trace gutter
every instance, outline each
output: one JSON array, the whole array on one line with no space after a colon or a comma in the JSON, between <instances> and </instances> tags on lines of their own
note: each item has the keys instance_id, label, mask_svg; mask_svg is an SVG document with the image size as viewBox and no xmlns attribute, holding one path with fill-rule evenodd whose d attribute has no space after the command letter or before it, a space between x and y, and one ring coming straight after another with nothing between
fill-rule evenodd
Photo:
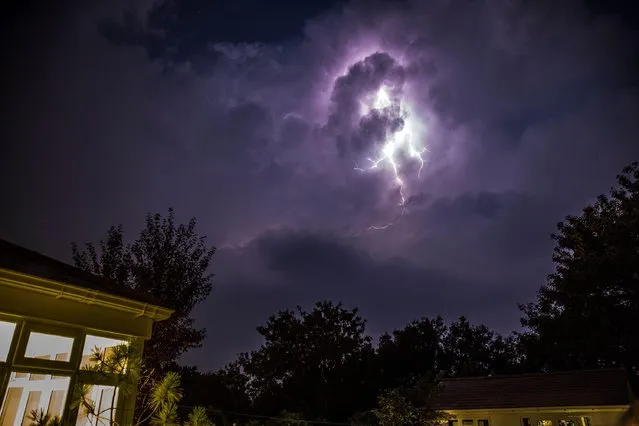
<instances>
[{"instance_id":1,"label":"gutter","mask_svg":"<svg viewBox=\"0 0 639 426\"><path fill-rule=\"evenodd\" d=\"M98 306L130 313L138 317L147 317L155 321L167 320L174 311L170 309L137 301L109 293L73 285L11 270L0 267L0 285L17 288L31 292L45 295L60 299L72 300L81 303Z\"/></svg>"}]
</instances>

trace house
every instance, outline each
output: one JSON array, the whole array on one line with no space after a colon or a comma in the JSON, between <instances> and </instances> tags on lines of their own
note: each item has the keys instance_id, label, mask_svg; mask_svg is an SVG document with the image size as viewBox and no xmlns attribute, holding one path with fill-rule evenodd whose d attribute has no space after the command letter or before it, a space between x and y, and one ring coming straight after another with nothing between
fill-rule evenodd
<instances>
[{"instance_id":1,"label":"house","mask_svg":"<svg viewBox=\"0 0 639 426\"><path fill-rule=\"evenodd\" d=\"M449 426L608 426L617 425L621 417L628 409L629 405L634 398L628 382L627 370L621 369L590 370L469 378L463 378L443 380L434 407L450 415Z\"/></svg>"},{"instance_id":2,"label":"house","mask_svg":"<svg viewBox=\"0 0 639 426\"><path fill-rule=\"evenodd\" d=\"M94 426L109 424L110 415L120 425L131 424L136 396L134 392L120 392L115 385L117 378L92 375L87 368L93 361L91 354L95 347L105 351L122 344L131 345L133 356L141 357L143 342L151 337L153 323L167 319L173 312L145 296L46 256L0 239L0 402L0 426L26 426L30 424L29 414L34 410L47 412L52 416L58 416L67 424ZM106 419L96 419L81 408L73 407L74 394L85 385L86 396Z\"/></svg>"}]
</instances>

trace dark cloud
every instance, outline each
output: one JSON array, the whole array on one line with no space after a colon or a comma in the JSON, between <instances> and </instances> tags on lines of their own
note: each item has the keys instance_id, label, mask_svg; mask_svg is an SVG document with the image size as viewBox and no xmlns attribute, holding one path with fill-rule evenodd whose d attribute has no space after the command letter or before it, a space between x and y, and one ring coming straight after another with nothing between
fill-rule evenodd
<instances>
[{"instance_id":1,"label":"dark cloud","mask_svg":"<svg viewBox=\"0 0 639 426\"><path fill-rule=\"evenodd\" d=\"M466 315L503 330L518 327L515 302L529 299L551 268L551 233L556 222L608 189L622 166L639 157L639 95L636 90L636 36L620 15L594 14L582 2L472 1L460 6L450 0L393 2L353 1L308 20L301 36L281 37L276 34L231 36L231 24L221 27L217 10L207 2L118 0L109 2L72 2L51 10L50 19L35 16L25 8L16 24L4 27L3 46L8 58L1 102L3 115L0 189L5 205L0 235L68 261L70 242L96 240L110 224L122 222L130 232L141 226L144 214L174 206L180 219L198 216L201 231L221 248L215 263L216 287L198 313L198 322L210 330L206 348L189 356L206 367L219 366L255 343L254 327L275 310L326 297L362 307L375 333L422 315ZM355 170L377 155L385 137L409 130L414 143L427 147L423 171L411 157L401 162L406 204L399 206L399 188L387 163L368 173ZM370 109L371 97L384 85L391 104Z\"/></svg>"},{"instance_id":2,"label":"dark cloud","mask_svg":"<svg viewBox=\"0 0 639 426\"><path fill-rule=\"evenodd\" d=\"M451 272L421 267L401 258L375 257L352 245L352 241L326 233L321 234L291 231L267 232L242 250L244 264L233 271L225 271L231 278L218 286L216 295L201 312L213 324L215 336L224 340L224 345L213 339L206 340L203 351L189 355L189 359L207 365L212 361L206 356L214 351L223 351L222 357L232 358L236 351L246 350L248 336L240 337L232 331L239 328L252 329L278 309L290 308L299 305L310 307L315 300L326 299L340 301L349 306L358 306L369 321L368 329L375 337L390 328L400 327L408 321L426 315L434 316L439 313L449 318L466 314L473 320L494 323L518 320L516 309L504 309L504 305L512 307L523 298L520 289L507 283L489 283L478 280L466 280ZM230 317L238 317L239 324L233 327L224 326ZM220 254L220 261L234 256L227 251ZM259 343L254 335L252 343ZM505 332L509 327L499 327Z\"/></svg>"}]
</instances>

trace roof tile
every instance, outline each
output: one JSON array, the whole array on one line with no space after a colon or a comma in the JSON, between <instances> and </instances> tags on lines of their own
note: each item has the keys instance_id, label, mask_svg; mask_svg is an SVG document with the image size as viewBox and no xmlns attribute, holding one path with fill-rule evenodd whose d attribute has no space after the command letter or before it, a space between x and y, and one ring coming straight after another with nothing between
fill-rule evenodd
<instances>
[{"instance_id":1,"label":"roof tile","mask_svg":"<svg viewBox=\"0 0 639 426\"><path fill-rule=\"evenodd\" d=\"M631 398L625 369L603 369L532 374L510 375L486 377L450 379L443 380L433 408L445 410L489 409L496 408L566 407L627 405Z\"/></svg>"}]
</instances>

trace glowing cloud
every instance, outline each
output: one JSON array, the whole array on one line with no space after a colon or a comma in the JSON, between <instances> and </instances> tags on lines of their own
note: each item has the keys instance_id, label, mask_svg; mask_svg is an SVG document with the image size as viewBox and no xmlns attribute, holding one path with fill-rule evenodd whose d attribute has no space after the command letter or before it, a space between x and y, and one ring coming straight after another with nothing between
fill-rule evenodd
<instances>
[{"instance_id":1,"label":"glowing cloud","mask_svg":"<svg viewBox=\"0 0 639 426\"><path fill-rule=\"evenodd\" d=\"M343 74L334 77L330 99L330 108L327 122L324 129L335 142L338 156L355 164L355 170L367 173L375 173L388 183L387 189L392 188L392 197L397 197L400 210L393 206L393 214L402 215L406 213L411 195L425 165L424 155L427 149L423 144L423 125L404 92L406 86L407 68L389 54L384 52L375 52L352 63ZM388 228L392 223L376 225L368 229L382 230ZM388 206L387 197L377 211L376 215L385 210Z\"/></svg>"},{"instance_id":2,"label":"glowing cloud","mask_svg":"<svg viewBox=\"0 0 639 426\"><path fill-rule=\"evenodd\" d=\"M402 125L395 129L387 129L384 142L379 149L379 154L375 157L366 159L372 164L366 168L356 166L354 170L363 171L370 171L386 167L392 172L394 179L400 190L401 206L405 205L406 201L404 190L405 183L402 174L404 163L407 159L418 162L417 178L419 178L424 165L423 155L426 151L425 147L419 145L411 131L411 122L412 118L410 112L400 99L393 101L389 93L390 89L383 84L373 96L371 104L363 103L363 111L365 115L382 113L401 120Z\"/></svg>"}]
</instances>

